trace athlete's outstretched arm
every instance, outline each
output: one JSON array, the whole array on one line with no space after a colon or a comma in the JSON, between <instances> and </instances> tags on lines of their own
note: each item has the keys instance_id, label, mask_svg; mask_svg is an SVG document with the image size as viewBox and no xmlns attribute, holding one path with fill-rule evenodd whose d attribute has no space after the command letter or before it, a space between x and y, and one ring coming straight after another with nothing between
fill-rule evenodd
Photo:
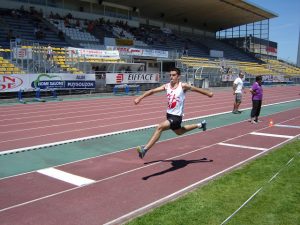
<instances>
[{"instance_id":1,"label":"athlete's outstretched arm","mask_svg":"<svg viewBox=\"0 0 300 225\"><path fill-rule=\"evenodd\" d=\"M190 84L184 83L183 82L182 86L184 90L189 90L205 95L209 97L213 97L213 92L204 90L204 89L189 85Z\"/></svg>"},{"instance_id":2,"label":"athlete's outstretched arm","mask_svg":"<svg viewBox=\"0 0 300 225\"><path fill-rule=\"evenodd\" d=\"M162 86L149 90L145 92L140 96L134 99L134 103L136 104L140 103L140 102L142 99L155 93L157 93L165 90L165 85L162 85Z\"/></svg>"}]
</instances>

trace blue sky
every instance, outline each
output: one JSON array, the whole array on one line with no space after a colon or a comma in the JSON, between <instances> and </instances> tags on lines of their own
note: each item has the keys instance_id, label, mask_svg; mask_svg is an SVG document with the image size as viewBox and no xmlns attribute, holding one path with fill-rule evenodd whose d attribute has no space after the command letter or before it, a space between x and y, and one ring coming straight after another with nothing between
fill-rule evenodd
<instances>
[{"instance_id":1,"label":"blue sky","mask_svg":"<svg viewBox=\"0 0 300 225\"><path fill-rule=\"evenodd\" d=\"M262 8L277 14L279 16L270 20L270 40L278 43L278 58L284 59L294 63L296 63L298 47L299 36L300 22L300 0L249 0L246 2L253 3Z\"/></svg>"}]
</instances>

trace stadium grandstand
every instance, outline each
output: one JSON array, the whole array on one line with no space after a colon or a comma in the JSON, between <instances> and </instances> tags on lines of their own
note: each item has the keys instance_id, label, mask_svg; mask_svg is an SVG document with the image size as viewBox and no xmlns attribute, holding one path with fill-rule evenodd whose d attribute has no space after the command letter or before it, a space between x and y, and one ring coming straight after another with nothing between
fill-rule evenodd
<instances>
[{"instance_id":1,"label":"stadium grandstand","mask_svg":"<svg viewBox=\"0 0 300 225\"><path fill-rule=\"evenodd\" d=\"M145 0L141 1L133 0L109 0L105 1L95 0L74 1L68 0L0 0L0 63L1 89L2 95L23 90L31 91L35 88L39 88L63 90L87 90L91 92L111 92L116 85L139 85L143 91L156 86L168 79L168 70L175 66L181 69L185 81L200 87L217 86L229 86L241 70L245 72L247 81L252 82L256 76L263 75L265 83L300 84L300 68L287 62L277 59L277 43L269 40L270 20L278 16L274 13L243 0L205 0L169 1Z\"/></svg>"}]
</instances>

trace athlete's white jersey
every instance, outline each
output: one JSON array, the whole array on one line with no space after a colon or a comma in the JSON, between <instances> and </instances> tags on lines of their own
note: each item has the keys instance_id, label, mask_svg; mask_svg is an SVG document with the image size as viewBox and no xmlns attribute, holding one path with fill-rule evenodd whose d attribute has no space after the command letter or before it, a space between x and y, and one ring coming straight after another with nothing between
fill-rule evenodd
<instances>
[{"instance_id":1,"label":"athlete's white jersey","mask_svg":"<svg viewBox=\"0 0 300 225\"><path fill-rule=\"evenodd\" d=\"M170 83L165 84L165 88L167 95L168 104L167 113L170 114L180 116L184 115L183 114L185 97L185 93L182 87L182 83L180 81L177 87L178 88L172 88Z\"/></svg>"}]
</instances>

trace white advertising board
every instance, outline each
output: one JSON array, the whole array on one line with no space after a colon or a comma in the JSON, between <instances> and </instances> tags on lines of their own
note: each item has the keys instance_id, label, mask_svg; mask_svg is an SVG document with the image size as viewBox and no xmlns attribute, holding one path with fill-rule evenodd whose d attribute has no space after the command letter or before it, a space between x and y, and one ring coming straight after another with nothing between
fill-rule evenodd
<instances>
[{"instance_id":1,"label":"white advertising board","mask_svg":"<svg viewBox=\"0 0 300 225\"><path fill-rule=\"evenodd\" d=\"M107 73L106 76L106 84L128 84L147 83L159 83L159 74L157 73Z\"/></svg>"}]
</instances>

